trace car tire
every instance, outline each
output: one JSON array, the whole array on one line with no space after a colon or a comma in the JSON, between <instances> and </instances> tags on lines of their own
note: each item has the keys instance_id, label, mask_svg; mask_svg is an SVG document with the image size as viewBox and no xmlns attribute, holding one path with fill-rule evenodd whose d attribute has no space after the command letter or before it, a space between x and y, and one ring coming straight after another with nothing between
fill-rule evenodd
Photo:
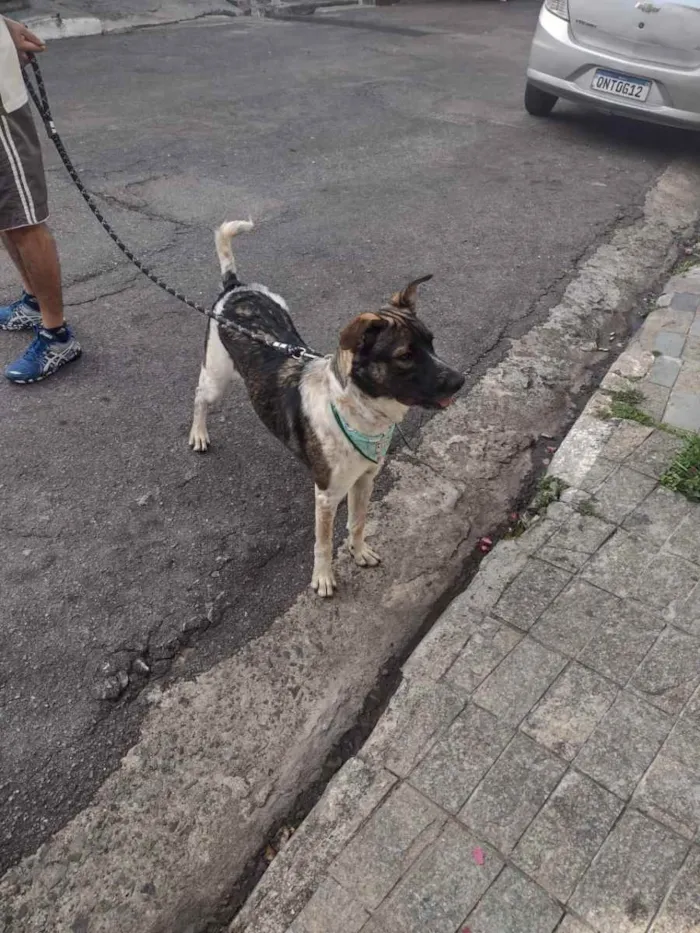
<instances>
[{"instance_id":1,"label":"car tire","mask_svg":"<svg viewBox=\"0 0 700 933\"><path fill-rule=\"evenodd\" d=\"M545 117L549 116L558 99L557 96L542 90L529 82L526 85L524 99L525 108L530 115L538 117Z\"/></svg>"}]
</instances>

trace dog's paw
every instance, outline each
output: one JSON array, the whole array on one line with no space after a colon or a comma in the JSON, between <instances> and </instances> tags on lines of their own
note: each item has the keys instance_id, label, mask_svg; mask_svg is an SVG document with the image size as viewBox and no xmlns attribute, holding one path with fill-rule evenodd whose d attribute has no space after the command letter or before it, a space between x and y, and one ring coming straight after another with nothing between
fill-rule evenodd
<instances>
[{"instance_id":1,"label":"dog's paw","mask_svg":"<svg viewBox=\"0 0 700 933\"><path fill-rule=\"evenodd\" d=\"M365 542L358 549L349 542L348 548L357 565L361 567L375 567L381 563L381 559L377 553Z\"/></svg>"},{"instance_id":2,"label":"dog's paw","mask_svg":"<svg viewBox=\"0 0 700 933\"><path fill-rule=\"evenodd\" d=\"M205 452L208 450L210 443L209 435L206 427L203 428L193 425L189 437L189 446L196 452Z\"/></svg>"},{"instance_id":3,"label":"dog's paw","mask_svg":"<svg viewBox=\"0 0 700 933\"><path fill-rule=\"evenodd\" d=\"M335 577L332 570L324 571L318 571L314 568L311 585L314 591L320 596L324 598L332 597L337 586Z\"/></svg>"}]
</instances>

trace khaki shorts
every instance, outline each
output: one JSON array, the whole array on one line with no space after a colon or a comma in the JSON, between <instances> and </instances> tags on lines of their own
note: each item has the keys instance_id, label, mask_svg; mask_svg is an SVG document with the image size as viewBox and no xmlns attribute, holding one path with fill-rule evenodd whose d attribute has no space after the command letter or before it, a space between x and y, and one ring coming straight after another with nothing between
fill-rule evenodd
<instances>
[{"instance_id":1,"label":"khaki shorts","mask_svg":"<svg viewBox=\"0 0 700 933\"><path fill-rule=\"evenodd\" d=\"M37 224L46 220L48 215L47 190L40 145L29 102L9 115L0 110L0 231L9 230Z\"/></svg>"}]
</instances>

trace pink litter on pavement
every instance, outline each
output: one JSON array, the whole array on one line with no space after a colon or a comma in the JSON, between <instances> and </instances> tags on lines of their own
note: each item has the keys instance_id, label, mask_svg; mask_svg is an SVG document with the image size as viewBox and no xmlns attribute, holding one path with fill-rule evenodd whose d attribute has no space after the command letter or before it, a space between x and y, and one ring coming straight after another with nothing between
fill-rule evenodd
<instances>
[{"instance_id":1,"label":"pink litter on pavement","mask_svg":"<svg viewBox=\"0 0 700 933\"><path fill-rule=\"evenodd\" d=\"M484 865L485 861L485 853L481 847L476 847L473 851L473 856L474 860L477 865Z\"/></svg>"}]
</instances>

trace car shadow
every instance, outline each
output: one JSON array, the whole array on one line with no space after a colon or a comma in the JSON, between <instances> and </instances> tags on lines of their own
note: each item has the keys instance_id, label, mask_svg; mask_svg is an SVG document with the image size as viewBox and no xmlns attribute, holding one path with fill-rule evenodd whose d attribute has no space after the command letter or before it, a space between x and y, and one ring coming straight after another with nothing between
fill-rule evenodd
<instances>
[{"instance_id":1,"label":"car shadow","mask_svg":"<svg viewBox=\"0 0 700 933\"><path fill-rule=\"evenodd\" d=\"M564 127L575 136L608 146L612 143L616 147L624 150L643 151L672 158L690 156L697 158L700 139L700 133L692 130L665 126L658 124L645 122L560 101L546 121L553 126Z\"/></svg>"}]
</instances>

